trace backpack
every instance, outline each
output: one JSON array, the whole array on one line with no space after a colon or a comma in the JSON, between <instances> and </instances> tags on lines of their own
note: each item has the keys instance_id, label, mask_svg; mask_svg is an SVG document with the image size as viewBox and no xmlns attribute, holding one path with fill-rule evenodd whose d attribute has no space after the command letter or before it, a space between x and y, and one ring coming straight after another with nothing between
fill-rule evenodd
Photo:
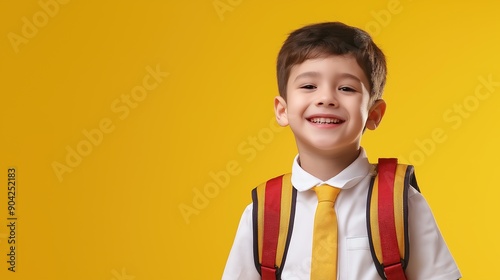
<instances>
[{"instance_id":1,"label":"backpack","mask_svg":"<svg viewBox=\"0 0 500 280\"><path fill-rule=\"evenodd\" d=\"M367 226L368 236L372 257L377 270L382 279L393 280L406 280L404 272L407 266L409 258L408 213L408 190L410 186L420 192L417 184L413 165L398 164L396 158L380 158L376 167L377 172L371 180L367 198ZM263 280L274 280L281 279L281 274L285 261L293 229L297 191L291 184L291 174L289 173L271 179L252 190L253 212L253 245L255 265Z\"/></svg>"}]
</instances>

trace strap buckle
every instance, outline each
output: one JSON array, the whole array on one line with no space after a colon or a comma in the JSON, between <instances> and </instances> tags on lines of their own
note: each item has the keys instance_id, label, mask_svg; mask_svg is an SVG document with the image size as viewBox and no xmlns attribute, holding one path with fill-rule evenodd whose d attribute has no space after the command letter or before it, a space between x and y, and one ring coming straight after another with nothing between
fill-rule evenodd
<instances>
[{"instance_id":1,"label":"strap buckle","mask_svg":"<svg viewBox=\"0 0 500 280\"><path fill-rule=\"evenodd\" d=\"M384 265L384 276L385 276L387 280L407 280L403 268L403 261L401 261L396 263L388 265Z\"/></svg>"},{"instance_id":2,"label":"strap buckle","mask_svg":"<svg viewBox=\"0 0 500 280\"><path fill-rule=\"evenodd\" d=\"M266 265L261 265L261 272L262 280L273 280L277 279L276 276L276 275L278 268L277 266L272 267L264 266Z\"/></svg>"}]
</instances>

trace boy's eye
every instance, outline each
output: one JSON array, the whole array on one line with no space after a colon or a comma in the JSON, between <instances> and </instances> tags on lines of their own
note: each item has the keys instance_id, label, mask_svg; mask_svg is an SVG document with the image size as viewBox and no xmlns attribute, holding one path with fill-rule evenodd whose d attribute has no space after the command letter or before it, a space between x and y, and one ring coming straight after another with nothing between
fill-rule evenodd
<instances>
[{"instance_id":1,"label":"boy's eye","mask_svg":"<svg viewBox=\"0 0 500 280\"><path fill-rule=\"evenodd\" d=\"M317 87L311 84L306 84L308 85L304 85L299 88L311 90L316 88Z\"/></svg>"},{"instance_id":2,"label":"boy's eye","mask_svg":"<svg viewBox=\"0 0 500 280\"><path fill-rule=\"evenodd\" d=\"M342 87L340 87L339 90L344 91L351 92L355 92L356 90L350 87L344 86Z\"/></svg>"}]
</instances>

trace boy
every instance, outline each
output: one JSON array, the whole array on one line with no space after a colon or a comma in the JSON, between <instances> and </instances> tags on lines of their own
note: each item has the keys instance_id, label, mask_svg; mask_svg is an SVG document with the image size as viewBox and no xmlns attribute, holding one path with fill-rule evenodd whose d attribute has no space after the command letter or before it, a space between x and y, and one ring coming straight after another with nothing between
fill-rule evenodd
<instances>
[{"instance_id":1,"label":"boy","mask_svg":"<svg viewBox=\"0 0 500 280\"><path fill-rule=\"evenodd\" d=\"M295 138L298 152L292 167L291 183L297 191L294 222L286 259L280 275L281 279L311 279L315 280L334 279L381 279L378 273L371 256L366 225L366 199L371 178L374 173L374 166L369 163L364 149L360 145L361 137L365 129L375 130L384 116L386 104L381 98L386 78L386 66L384 54L374 43L369 35L360 29L337 22L326 22L303 27L291 33L280 50L277 62L278 85L280 96L276 97L274 103L277 122L282 126L290 126ZM428 206L421 194L411 187L408 192L408 228L411 248L408 266L405 271L408 279L443 280L459 279L461 275L441 235ZM261 279L254 260L252 213L253 205L249 205L244 212L222 278L226 280L245 279ZM338 234L333 237L319 236L315 218L324 199L318 199L320 189L334 190L338 195L333 199L336 222L335 230ZM335 251L332 258L321 263L327 256L327 251ZM320 249L319 243L332 247ZM327 235L334 230L327 230ZM317 247L321 251L316 254Z\"/></svg>"}]
</instances>

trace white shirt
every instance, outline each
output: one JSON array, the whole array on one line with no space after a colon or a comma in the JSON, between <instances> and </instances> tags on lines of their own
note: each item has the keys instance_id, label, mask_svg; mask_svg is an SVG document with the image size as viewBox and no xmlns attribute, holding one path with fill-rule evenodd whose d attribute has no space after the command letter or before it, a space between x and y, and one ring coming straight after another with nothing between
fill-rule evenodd
<instances>
[{"instance_id":1,"label":"white shirt","mask_svg":"<svg viewBox=\"0 0 500 280\"><path fill-rule=\"evenodd\" d=\"M282 273L282 280L295 280L310 279L310 269L312 250L312 238L314 217L317 203L317 197L312 187L325 183L342 189L335 203L335 207L338 223L338 260L337 279L346 280L366 280L381 279L376 270L370 251L366 225L366 207L369 184L375 168L369 163L363 148L357 159L339 174L324 182L303 170L298 163L298 155L294 160L291 179L294 187L298 190L294 226L285 264ZM442 237L429 207L422 195L411 187L408 200L409 217L410 255L406 273L409 280L447 280L458 279L462 276ZM253 246L252 203L244 210L222 278L224 280L257 280L262 279L254 266Z\"/></svg>"}]
</instances>

